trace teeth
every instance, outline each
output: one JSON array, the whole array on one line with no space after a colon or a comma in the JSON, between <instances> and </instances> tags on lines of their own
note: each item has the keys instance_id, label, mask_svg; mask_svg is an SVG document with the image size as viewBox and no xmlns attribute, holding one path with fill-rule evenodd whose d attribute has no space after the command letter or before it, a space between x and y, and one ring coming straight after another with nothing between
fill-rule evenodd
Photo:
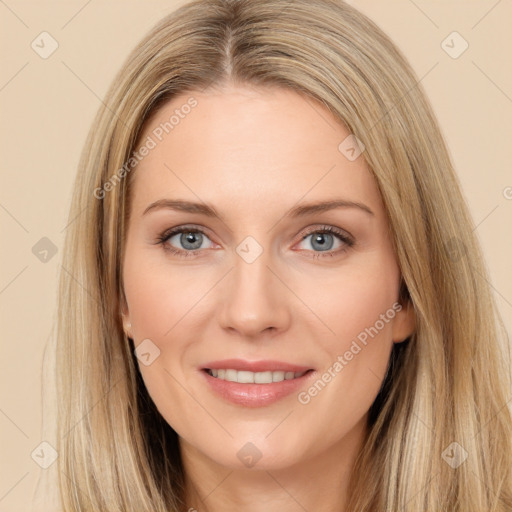
<instances>
[{"instance_id":1,"label":"teeth","mask_svg":"<svg viewBox=\"0 0 512 512\"><path fill-rule=\"evenodd\" d=\"M212 369L207 372L214 377L224 380L241 383L247 383L266 384L274 382L280 382L284 380L288 380L300 377L307 372L301 372L267 371L262 372L240 371L232 369Z\"/></svg>"}]
</instances>

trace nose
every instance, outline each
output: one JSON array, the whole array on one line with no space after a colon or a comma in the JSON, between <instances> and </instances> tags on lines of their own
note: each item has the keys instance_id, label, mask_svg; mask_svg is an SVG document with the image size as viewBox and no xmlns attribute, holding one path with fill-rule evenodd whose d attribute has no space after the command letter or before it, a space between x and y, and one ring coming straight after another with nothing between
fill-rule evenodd
<instances>
[{"instance_id":1,"label":"nose","mask_svg":"<svg viewBox=\"0 0 512 512\"><path fill-rule=\"evenodd\" d=\"M226 277L224 285L219 292L219 322L222 328L226 330L236 332L241 336L253 338L264 333L275 333L285 331L289 326L291 318L290 309L290 292L277 275L265 251L255 261L249 263L235 253L234 267Z\"/></svg>"}]
</instances>

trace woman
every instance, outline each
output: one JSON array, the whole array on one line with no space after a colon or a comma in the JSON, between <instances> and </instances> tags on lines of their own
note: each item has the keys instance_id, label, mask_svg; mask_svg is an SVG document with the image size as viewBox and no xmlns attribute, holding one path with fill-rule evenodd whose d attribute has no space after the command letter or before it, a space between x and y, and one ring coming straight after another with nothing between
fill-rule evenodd
<instances>
[{"instance_id":1,"label":"woman","mask_svg":"<svg viewBox=\"0 0 512 512\"><path fill-rule=\"evenodd\" d=\"M132 52L114 81L87 140L75 186L61 279L57 347L59 406L58 438L60 490L64 510L145 511L218 510L427 511L504 512L512 509L510 379L499 342L507 338L485 279L486 272L471 220L435 118L417 78L399 51L371 20L341 1L192 1L161 21Z\"/></svg>"}]
</instances>

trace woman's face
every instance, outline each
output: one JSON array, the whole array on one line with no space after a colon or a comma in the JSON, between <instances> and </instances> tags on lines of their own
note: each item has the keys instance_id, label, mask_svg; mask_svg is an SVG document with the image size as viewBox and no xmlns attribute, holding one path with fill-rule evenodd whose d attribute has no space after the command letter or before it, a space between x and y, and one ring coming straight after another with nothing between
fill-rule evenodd
<instances>
[{"instance_id":1,"label":"woman's face","mask_svg":"<svg viewBox=\"0 0 512 512\"><path fill-rule=\"evenodd\" d=\"M135 172L123 268L126 304L123 308L124 326L137 347L138 362L147 390L166 421L179 434L182 448L228 468L283 468L325 453L342 454L349 442L362 437L368 412L384 379L392 345L411 335L414 325L413 309L397 303L400 276L379 191L353 138L323 106L290 90L231 87L220 92L192 92L171 99L148 124L141 139L147 149Z\"/></svg>"}]
</instances>

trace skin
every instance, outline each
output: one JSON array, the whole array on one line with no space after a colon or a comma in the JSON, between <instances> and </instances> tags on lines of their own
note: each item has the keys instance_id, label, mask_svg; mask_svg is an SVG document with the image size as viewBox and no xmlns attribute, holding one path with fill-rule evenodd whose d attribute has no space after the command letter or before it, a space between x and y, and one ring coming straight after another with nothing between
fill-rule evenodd
<instances>
[{"instance_id":1,"label":"skin","mask_svg":"<svg viewBox=\"0 0 512 512\"><path fill-rule=\"evenodd\" d=\"M160 413L178 434L187 480L187 506L202 511L250 511L343 510L346 502L348 478L366 432L367 415L383 381L393 343L404 341L414 330L413 308L404 306L308 404L301 404L296 392L268 406L252 408L227 402L208 387L199 372L206 362L225 358L272 359L304 365L316 371L306 390L350 348L352 341L398 301L400 274L381 197L363 156L351 161L337 148L350 133L322 105L291 90L229 86L223 89L190 92L173 98L149 121L141 141L193 96L199 104L140 162L133 177L131 211L123 263L125 302L121 310L126 331L136 345L148 338L161 352L149 366L138 363L146 386ZM173 255L157 239L167 229L179 226L202 228L205 232L198 255L189 257ZM357 208L340 208L291 219L284 215L299 204L340 198L365 204L374 215ZM164 208L142 213L152 202L166 198L208 203L219 212L223 220ZM263 248L263 253L249 265L235 249L249 235ZM329 233L323 251L313 240L324 226L332 226L352 235L352 247ZM249 469L236 455L248 441L257 447L262 457ZM165 244L189 252L192 247L177 234Z\"/></svg>"}]
</instances>

